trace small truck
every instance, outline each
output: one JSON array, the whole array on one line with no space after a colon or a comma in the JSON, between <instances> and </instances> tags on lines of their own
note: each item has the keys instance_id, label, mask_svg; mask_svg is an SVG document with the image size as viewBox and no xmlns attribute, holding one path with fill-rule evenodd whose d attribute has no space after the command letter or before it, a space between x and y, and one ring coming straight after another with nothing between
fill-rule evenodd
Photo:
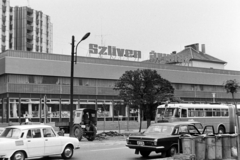
<instances>
[{"instance_id":1,"label":"small truck","mask_svg":"<svg viewBox=\"0 0 240 160\"><path fill-rule=\"evenodd\" d=\"M74 137L78 138L79 141L81 141L82 137L85 137L87 140L92 141L95 139L97 131L97 114L96 110L92 109L81 108L73 111L73 123L72 132ZM66 133L69 133L70 131L70 126L69 122L55 122L55 126L60 128L58 129Z\"/></svg>"}]
</instances>

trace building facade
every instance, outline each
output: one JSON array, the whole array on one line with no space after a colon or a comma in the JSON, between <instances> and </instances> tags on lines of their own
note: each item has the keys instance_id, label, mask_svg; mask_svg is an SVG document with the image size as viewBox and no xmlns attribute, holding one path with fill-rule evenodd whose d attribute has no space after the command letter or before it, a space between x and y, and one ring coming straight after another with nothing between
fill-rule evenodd
<instances>
[{"instance_id":1,"label":"building facade","mask_svg":"<svg viewBox=\"0 0 240 160\"><path fill-rule=\"evenodd\" d=\"M16 6L12 8L9 3L10 0L0 0L0 15L1 37L0 35L1 40L0 51L10 50L8 49L15 50L19 50L35 52L52 53L53 48L52 43L53 45L52 38L52 24L49 16L44 14L40 11L34 10L28 7L20 7Z\"/></svg>"},{"instance_id":2,"label":"building facade","mask_svg":"<svg viewBox=\"0 0 240 160\"><path fill-rule=\"evenodd\" d=\"M155 70L164 78L170 81L175 89L174 96L188 102L198 102L203 103L208 102L232 103L231 95L226 93L223 83L230 79L235 79L240 82L240 71L223 70L219 69L182 66L166 64L159 64L148 62L141 62L121 60L86 57L77 57L77 64L74 65L74 109L79 108L90 108L98 110L98 120L103 120L103 116L108 120L113 120L119 116L126 117L130 116L130 120L136 118L137 111L132 109L129 111L128 107L123 105L122 100L118 98L118 92L113 89L115 83L124 72L128 70L145 69L151 69ZM46 115L51 122L62 121L69 121L70 115L70 69L71 55L66 55L50 54L31 52L9 50L0 54L0 122L23 122L25 113L30 115L32 121L37 122L41 121ZM236 93L235 98L240 103L240 93Z\"/></svg>"}]
</instances>

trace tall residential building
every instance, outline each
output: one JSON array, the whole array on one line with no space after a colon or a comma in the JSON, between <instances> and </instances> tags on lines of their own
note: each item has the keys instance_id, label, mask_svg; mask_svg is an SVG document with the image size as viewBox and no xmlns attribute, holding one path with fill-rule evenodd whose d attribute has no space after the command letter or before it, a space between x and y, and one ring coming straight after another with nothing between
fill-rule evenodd
<instances>
[{"instance_id":1,"label":"tall residential building","mask_svg":"<svg viewBox=\"0 0 240 160\"><path fill-rule=\"evenodd\" d=\"M10 49L11 50L19 50L35 52L52 53L53 48L52 45L52 24L49 16L44 14L40 11L35 10L28 7L20 7L16 6L12 8L9 3L10 0L0 0L0 24L1 28L0 31L2 36L0 36L1 42L0 48L0 52Z\"/></svg>"}]
</instances>

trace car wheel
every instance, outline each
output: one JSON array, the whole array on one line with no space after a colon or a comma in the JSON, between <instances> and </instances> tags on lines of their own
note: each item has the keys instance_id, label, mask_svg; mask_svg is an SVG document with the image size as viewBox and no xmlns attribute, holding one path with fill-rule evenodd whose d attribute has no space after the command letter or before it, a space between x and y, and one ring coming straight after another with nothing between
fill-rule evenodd
<instances>
[{"instance_id":1,"label":"car wheel","mask_svg":"<svg viewBox=\"0 0 240 160\"><path fill-rule=\"evenodd\" d=\"M91 132L92 130L92 133L88 133L89 135L87 137L88 141L93 141L95 139L97 131L95 126L91 126L90 129Z\"/></svg>"},{"instance_id":2,"label":"car wheel","mask_svg":"<svg viewBox=\"0 0 240 160\"><path fill-rule=\"evenodd\" d=\"M168 157L172 157L177 154L177 147L176 146L172 146L169 150L167 155Z\"/></svg>"},{"instance_id":3,"label":"car wheel","mask_svg":"<svg viewBox=\"0 0 240 160\"><path fill-rule=\"evenodd\" d=\"M221 134L225 134L225 128L222 126L220 126L218 130L218 133Z\"/></svg>"},{"instance_id":4,"label":"car wheel","mask_svg":"<svg viewBox=\"0 0 240 160\"><path fill-rule=\"evenodd\" d=\"M140 151L140 155L141 153L142 157L146 157L144 158L148 157L151 152L152 151Z\"/></svg>"},{"instance_id":5,"label":"car wheel","mask_svg":"<svg viewBox=\"0 0 240 160\"><path fill-rule=\"evenodd\" d=\"M11 160L25 160L25 153L22 152L22 151L18 151L16 152L12 155Z\"/></svg>"},{"instance_id":6,"label":"car wheel","mask_svg":"<svg viewBox=\"0 0 240 160\"><path fill-rule=\"evenodd\" d=\"M70 159L73 155L73 147L68 145L69 146L66 146L62 154L61 155L63 159Z\"/></svg>"},{"instance_id":7,"label":"car wheel","mask_svg":"<svg viewBox=\"0 0 240 160\"><path fill-rule=\"evenodd\" d=\"M80 142L83 136L83 130L79 125L75 125L73 128L73 136L77 138L78 138L78 139Z\"/></svg>"}]
</instances>

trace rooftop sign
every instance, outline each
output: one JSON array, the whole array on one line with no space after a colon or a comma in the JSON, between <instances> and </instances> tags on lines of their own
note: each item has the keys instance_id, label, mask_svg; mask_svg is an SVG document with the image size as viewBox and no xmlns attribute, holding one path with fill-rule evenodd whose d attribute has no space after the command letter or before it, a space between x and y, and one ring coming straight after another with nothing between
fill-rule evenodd
<instances>
[{"instance_id":1,"label":"rooftop sign","mask_svg":"<svg viewBox=\"0 0 240 160\"><path fill-rule=\"evenodd\" d=\"M150 61L157 61L157 62L162 64L171 63L189 63L189 62L191 58L191 56L189 55L186 56L177 54L169 54L157 53L153 51L152 50L149 54L150 58Z\"/></svg>"},{"instance_id":2,"label":"rooftop sign","mask_svg":"<svg viewBox=\"0 0 240 160\"><path fill-rule=\"evenodd\" d=\"M96 44L89 44L89 53L92 54L106 55L113 56L123 57L136 58L141 58L141 51L127 49L123 49L117 48L114 46L99 46Z\"/></svg>"}]
</instances>

